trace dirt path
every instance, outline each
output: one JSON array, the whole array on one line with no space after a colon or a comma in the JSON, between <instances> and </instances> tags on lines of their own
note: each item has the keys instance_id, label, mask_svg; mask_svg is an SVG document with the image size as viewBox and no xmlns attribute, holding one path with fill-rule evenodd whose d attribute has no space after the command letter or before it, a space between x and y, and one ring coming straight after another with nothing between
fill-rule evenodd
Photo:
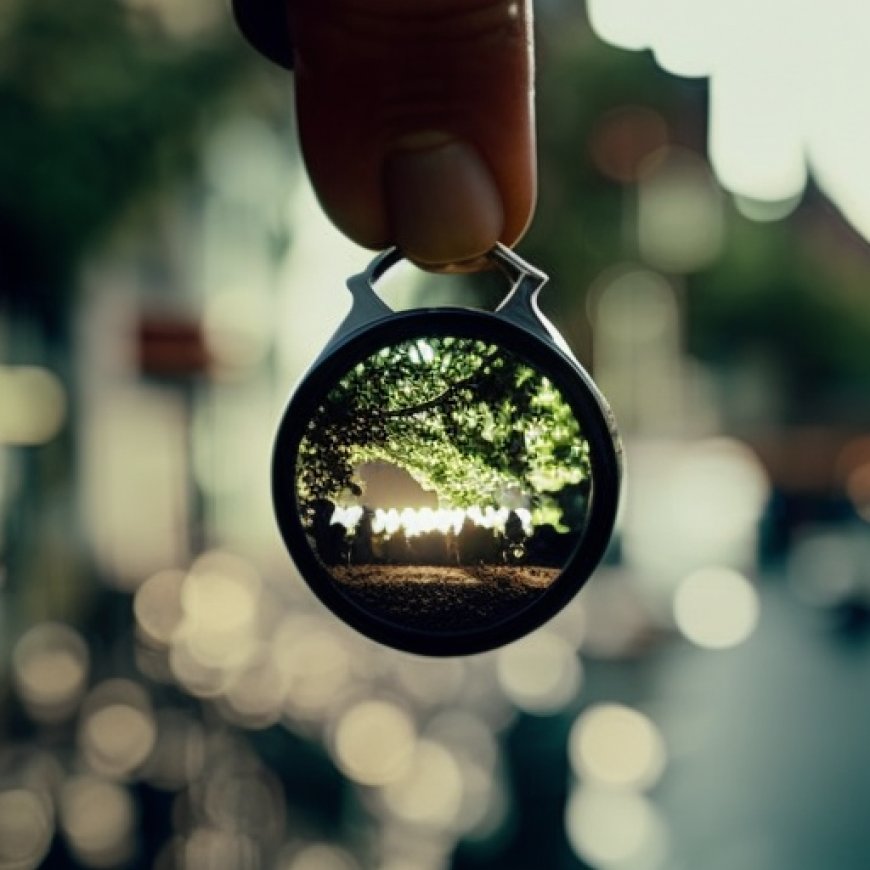
<instances>
[{"instance_id":1,"label":"dirt path","mask_svg":"<svg viewBox=\"0 0 870 870\"><path fill-rule=\"evenodd\" d=\"M558 576L558 569L529 566L469 566L359 565L334 567L332 571L342 591L360 606L374 614L406 626L431 631L463 631L496 623L515 614L530 604Z\"/></svg>"}]
</instances>

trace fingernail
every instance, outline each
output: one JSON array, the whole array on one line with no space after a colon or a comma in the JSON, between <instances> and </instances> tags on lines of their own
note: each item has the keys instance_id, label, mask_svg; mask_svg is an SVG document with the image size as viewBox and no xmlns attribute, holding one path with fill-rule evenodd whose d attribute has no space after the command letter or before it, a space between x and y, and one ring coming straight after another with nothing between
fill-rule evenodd
<instances>
[{"instance_id":1,"label":"fingernail","mask_svg":"<svg viewBox=\"0 0 870 870\"><path fill-rule=\"evenodd\" d=\"M479 258L493 247L501 234L504 219L502 201L492 173L474 148L467 143L434 131L419 134L400 140L386 162L384 170L385 200L393 240L408 257L423 264L442 267Z\"/></svg>"}]
</instances>

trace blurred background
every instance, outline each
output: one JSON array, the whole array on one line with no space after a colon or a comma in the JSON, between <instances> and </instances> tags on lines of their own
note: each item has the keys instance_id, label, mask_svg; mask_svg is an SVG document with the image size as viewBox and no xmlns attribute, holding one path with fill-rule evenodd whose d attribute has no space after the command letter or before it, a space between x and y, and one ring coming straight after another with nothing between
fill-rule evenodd
<instances>
[{"instance_id":1,"label":"blurred background","mask_svg":"<svg viewBox=\"0 0 870 870\"><path fill-rule=\"evenodd\" d=\"M348 309L344 283L371 255L346 243L320 214L297 159L289 78L244 46L219 0L3 0L0 24L0 870L42 867L327 870L471 870L475 868L642 870L865 870L870 862L870 527L870 226L870 176L862 162L870 129L865 51L870 19L857 3L757 4L550 0L537 3L541 191L536 219L519 252L552 275L541 302L611 400L625 434L629 475L625 509L609 557L576 601L546 627L508 648L468 659L428 661L380 648L343 627L314 600L292 569L272 519L268 479L271 438L286 395ZM390 304L453 303L492 306L505 291L497 278L437 278L407 270L385 288Z\"/></svg>"}]
</instances>

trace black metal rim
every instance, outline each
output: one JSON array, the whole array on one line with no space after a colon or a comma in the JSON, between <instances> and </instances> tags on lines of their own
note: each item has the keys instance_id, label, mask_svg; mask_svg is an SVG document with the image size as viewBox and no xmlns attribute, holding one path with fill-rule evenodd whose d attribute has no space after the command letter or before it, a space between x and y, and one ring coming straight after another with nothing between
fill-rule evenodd
<instances>
[{"instance_id":1,"label":"black metal rim","mask_svg":"<svg viewBox=\"0 0 870 870\"><path fill-rule=\"evenodd\" d=\"M596 387L582 368L554 345L510 321L488 312L450 308L403 311L350 334L308 373L290 399L278 429L272 467L273 500L279 529L297 568L316 596L340 618L369 638L397 649L430 656L462 655L486 651L516 640L543 624L565 606L588 579L603 556L611 536L617 511L621 478L621 451L611 421ZM501 622L468 631L452 633L427 632L398 625L366 611L342 593L310 547L299 516L295 485L298 447L312 411L333 384L351 367L388 343L437 335L473 338L497 342L540 369L555 383L576 413L590 447L592 474L591 510L584 531L572 555L556 579L533 603Z\"/></svg>"},{"instance_id":2,"label":"black metal rim","mask_svg":"<svg viewBox=\"0 0 870 870\"><path fill-rule=\"evenodd\" d=\"M238 27L244 37L256 50L275 63L287 69L293 68L293 53L292 40L286 14L287 0L232 0L232 11Z\"/></svg>"}]
</instances>

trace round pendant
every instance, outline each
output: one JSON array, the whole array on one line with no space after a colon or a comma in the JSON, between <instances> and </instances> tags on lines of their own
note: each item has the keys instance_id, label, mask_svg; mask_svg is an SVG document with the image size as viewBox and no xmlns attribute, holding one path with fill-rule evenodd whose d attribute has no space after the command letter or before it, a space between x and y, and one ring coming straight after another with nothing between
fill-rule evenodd
<instances>
[{"instance_id":1,"label":"round pendant","mask_svg":"<svg viewBox=\"0 0 870 870\"><path fill-rule=\"evenodd\" d=\"M605 552L616 518L621 478L621 447L612 414L591 379L537 308L536 297L547 278L501 245L489 255L513 283L509 294L495 313L454 307L394 312L375 294L374 285L403 256L394 249L378 256L365 272L347 281L354 299L351 312L291 397L277 432L273 467L273 496L279 528L296 566L318 598L340 618L370 638L396 648L426 655L459 655L487 650L514 640L537 628L562 608L586 582Z\"/></svg>"}]
</instances>

